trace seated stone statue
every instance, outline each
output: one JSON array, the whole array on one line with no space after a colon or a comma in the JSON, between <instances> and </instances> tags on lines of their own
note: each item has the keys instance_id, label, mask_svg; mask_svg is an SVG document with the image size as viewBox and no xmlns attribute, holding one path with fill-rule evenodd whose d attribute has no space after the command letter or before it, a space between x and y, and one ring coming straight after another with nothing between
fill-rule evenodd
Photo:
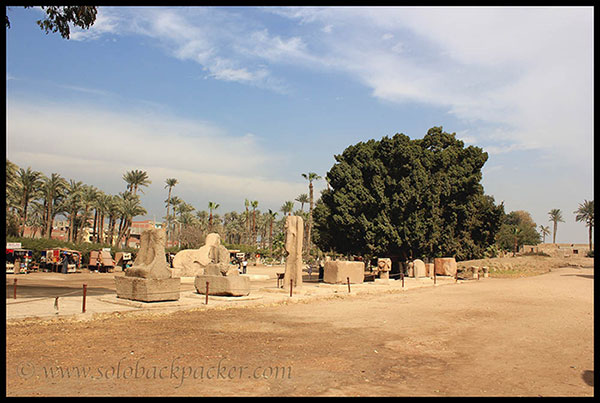
<instances>
[{"instance_id":1,"label":"seated stone statue","mask_svg":"<svg viewBox=\"0 0 600 403\"><path fill-rule=\"evenodd\" d=\"M130 277L137 277L151 279L164 279L171 278L171 272L167 263L165 255L166 235L165 231L159 229L145 231L141 234L140 241L140 249L132 267L128 268L125 272L125 276Z\"/></svg>"}]
</instances>

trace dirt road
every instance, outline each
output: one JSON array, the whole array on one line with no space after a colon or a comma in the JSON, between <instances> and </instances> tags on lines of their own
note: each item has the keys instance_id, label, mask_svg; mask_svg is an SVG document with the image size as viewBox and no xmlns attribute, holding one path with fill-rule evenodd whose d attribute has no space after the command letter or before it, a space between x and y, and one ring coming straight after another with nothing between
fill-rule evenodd
<instances>
[{"instance_id":1,"label":"dirt road","mask_svg":"<svg viewBox=\"0 0 600 403\"><path fill-rule=\"evenodd\" d=\"M180 312L148 316L120 314L109 315L106 319L81 322L24 321L7 324L6 379L8 396L39 395L46 396L101 395L145 396L161 395L214 396L318 396L593 396L593 269L565 268L538 276L515 279L488 279L449 286L422 288L396 294L368 295L344 295L302 303L291 303L275 306Z\"/></svg>"}]
</instances>

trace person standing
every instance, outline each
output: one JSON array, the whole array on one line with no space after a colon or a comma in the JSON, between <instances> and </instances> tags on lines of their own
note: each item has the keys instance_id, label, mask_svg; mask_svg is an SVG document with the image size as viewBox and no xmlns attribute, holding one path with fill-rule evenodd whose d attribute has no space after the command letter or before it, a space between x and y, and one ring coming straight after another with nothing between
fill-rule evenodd
<instances>
[{"instance_id":1,"label":"person standing","mask_svg":"<svg viewBox=\"0 0 600 403\"><path fill-rule=\"evenodd\" d=\"M247 267L247 263L248 263L246 258L244 257L242 264L243 269L242 270L242 274L246 274Z\"/></svg>"}]
</instances>

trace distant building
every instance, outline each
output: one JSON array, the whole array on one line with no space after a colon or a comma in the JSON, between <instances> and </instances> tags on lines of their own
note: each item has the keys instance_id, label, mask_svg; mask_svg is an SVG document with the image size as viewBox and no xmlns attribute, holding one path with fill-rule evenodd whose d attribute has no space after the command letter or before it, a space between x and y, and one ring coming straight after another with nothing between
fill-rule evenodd
<instances>
[{"instance_id":1,"label":"distant building","mask_svg":"<svg viewBox=\"0 0 600 403\"><path fill-rule=\"evenodd\" d=\"M559 243L555 244L551 243L542 243L544 244L532 245L523 245L519 252L524 253L545 253L553 257L587 256L589 250L589 244L575 244Z\"/></svg>"},{"instance_id":2,"label":"distant building","mask_svg":"<svg viewBox=\"0 0 600 403\"><path fill-rule=\"evenodd\" d=\"M142 232L149 229L162 228L162 223L151 220L144 220L140 221L132 221L131 228L131 234L127 246L139 248L140 244L140 239Z\"/></svg>"}]
</instances>

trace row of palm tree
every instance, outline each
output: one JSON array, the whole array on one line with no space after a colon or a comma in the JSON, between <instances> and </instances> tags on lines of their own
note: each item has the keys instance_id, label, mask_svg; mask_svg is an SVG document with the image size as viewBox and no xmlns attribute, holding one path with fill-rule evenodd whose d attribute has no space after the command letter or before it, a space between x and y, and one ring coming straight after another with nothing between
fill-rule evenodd
<instances>
[{"instance_id":1,"label":"row of palm tree","mask_svg":"<svg viewBox=\"0 0 600 403\"><path fill-rule=\"evenodd\" d=\"M64 216L68 222L67 240L71 242L81 242L87 228L92 225L92 241L117 245L127 240L131 232L131 224L134 217L148 213L141 205L137 191L150 183L145 172L136 170L127 172L123 177L127 184L127 190L117 195L109 195L95 187L79 181L66 179L54 172L48 177L30 167L24 169L7 160L6 169L7 185L6 189L7 197L6 211L7 215L7 234L23 236L26 227L32 227L34 237L39 230L42 237L51 238L54 220L58 216ZM109 220L105 231L106 220Z\"/></svg>"},{"instance_id":2,"label":"row of palm tree","mask_svg":"<svg viewBox=\"0 0 600 403\"><path fill-rule=\"evenodd\" d=\"M593 201L584 200L584 202L579 204L579 208L572 213L576 215L575 220L578 222L584 222L588 229L589 245L589 249L593 250L592 236L592 232L594 224L594 202ZM553 243L556 243L556 236L559 222L564 222L561 209L551 209L548 213L549 219L553 224ZM540 232L543 238L543 242L545 242L545 236L550 234L550 228L540 225Z\"/></svg>"}]
</instances>

